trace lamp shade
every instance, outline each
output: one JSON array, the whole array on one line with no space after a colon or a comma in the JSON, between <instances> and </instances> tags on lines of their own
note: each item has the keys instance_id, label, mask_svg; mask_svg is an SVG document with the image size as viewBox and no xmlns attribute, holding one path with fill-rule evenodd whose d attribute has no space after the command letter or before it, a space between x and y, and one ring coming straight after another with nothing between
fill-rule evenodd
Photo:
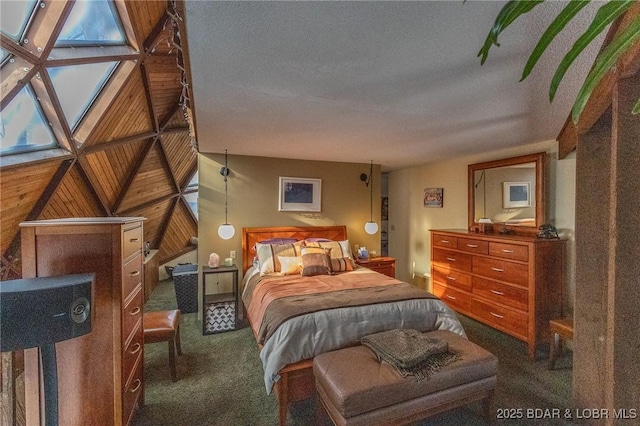
<instances>
[{"instance_id":1,"label":"lamp shade","mask_svg":"<svg viewBox=\"0 0 640 426\"><path fill-rule=\"evenodd\" d=\"M379 228L377 223L373 221L369 221L365 224L364 228L367 233L372 235L377 233Z\"/></svg>"},{"instance_id":2,"label":"lamp shade","mask_svg":"<svg viewBox=\"0 0 640 426\"><path fill-rule=\"evenodd\" d=\"M218 234L221 238L226 240L230 239L234 236L235 232L235 228L230 224L226 223L221 225L220 225L218 229Z\"/></svg>"}]
</instances>

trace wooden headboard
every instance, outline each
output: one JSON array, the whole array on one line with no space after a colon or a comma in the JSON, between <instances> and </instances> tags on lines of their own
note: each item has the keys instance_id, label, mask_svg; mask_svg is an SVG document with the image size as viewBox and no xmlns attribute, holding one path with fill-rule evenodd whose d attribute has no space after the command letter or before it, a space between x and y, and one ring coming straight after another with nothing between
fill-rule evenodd
<instances>
[{"instance_id":1,"label":"wooden headboard","mask_svg":"<svg viewBox=\"0 0 640 426\"><path fill-rule=\"evenodd\" d=\"M276 227L246 228L242 228L242 272L246 272L248 268L252 266L255 254L253 250L255 243L274 238L294 238L300 240L307 238L325 238L337 241L347 240L347 233L346 226L342 225L340 226L319 226L297 227Z\"/></svg>"}]
</instances>

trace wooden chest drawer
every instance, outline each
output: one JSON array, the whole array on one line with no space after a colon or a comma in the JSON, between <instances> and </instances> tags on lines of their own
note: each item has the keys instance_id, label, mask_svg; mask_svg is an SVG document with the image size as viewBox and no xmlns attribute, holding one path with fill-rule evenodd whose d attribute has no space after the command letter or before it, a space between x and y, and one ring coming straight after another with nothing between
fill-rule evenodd
<instances>
[{"instance_id":1,"label":"wooden chest drawer","mask_svg":"<svg viewBox=\"0 0 640 426\"><path fill-rule=\"evenodd\" d=\"M123 266L123 284L122 295L123 301L127 299L130 295L136 288L139 285L141 285L143 276L143 271L142 254L140 254Z\"/></svg>"},{"instance_id":2,"label":"wooden chest drawer","mask_svg":"<svg viewBox=\"0 0 640 426\"><path fill-rule=\"evenodd\" d=\"M143 299L142 288L140 287L134 296L125 306L123 310L123 328L122 343L125 344L130 337L138 323L141 322L143 311Z\"/></svg>"},{"instance_id":3,"label":"wooden chest drawer","mask_svg":"<svg viewBox=\"0 0 640 426\"><path fill-rule=\"evenodd\" d=\"M478 277L473 277L473 293L474 295L488 299L496 303L512 307L520 310L527 311L528 309L528 292L525 288L508 285L498 282L485 279Z\"/></svg>"},{"instance_id":4,"label":"wooden chest drawer","mask_svg":"<svg viewBox=\"0 0 640 426\"><path fill-rule=\"evenodd\" d=\"M479 257L473 257L473 273L489 278L512 283L520 285L524 287L528 287L528 265L524 264L505 261L499 259Z\"/></svg>"},{"instance_id":5,"label":"wooden chest drawer","mask_svg":"<svg viewBox=\"0 0 640 426\"><path fill-rule=\"evenodd\" d=\"M133 338L129 341L124 349L123 360L123 382L126 382L132 373L138 356L142 353L143 345L143 329L141 321L137 326L133 334Z\"/></svg>"},{"instance_id":6,"label":"wooden chest drawer","mask_svg":"<svg viewBox=\"0 0 640 426\"><path fill-rule=\"evenodd\" d=\"M130 424L135 406L142 393L143 387L143 357L138 355L133 373L126 383L122 396L122 409L123 407L122 415L124 424Z\"/></svg>"},{"instance_id":7,"label":"wooden chest drawer","mask_svg":"<svg viewBox=\"0 0 640 426\"><path fill-rule=\"evenodd\" d=\"M480 254L489 254L489 242L477 240L460 238L458 240L458 249L463 251Z\"/></svg>"},{"instance_id":8,"label":"wooden chest drawer","mask_svg":"<svg viewBox=\"0 0 640 426\"><path fill-rule=\"evenodd\" d=\"M502 243L494 242L489 242L489 255L495 256L507 259L516 260L527 262L529 255L529 250L527 246Z\"/></svg>"},{"instance_id":9,"label":"wooden chest drawer","mask_svg":"<svg viewBox=\"0 0 640 426\"><path fill-rule=\"evenodd\" d=\"M446 270L455 269L462 271L471 272L472 268L472 255L443 249L433 248L433 257L432 259L434 266L442 268Z\"/></svg>"},{"instance_id":10,"label":"wooden chest drawer","mask_svg":"<svg viewBox=\"0 0 640 426\"><path fill-rule=\"evenodd\" d=\"M458 238L456 237L444 235L437 234L433 234L432 243L433 246L440 247L456 249L457 245Z\"/></svg>"},{"instance_id":11,"label":"wooden chest drawer","mask_svg":"<svg viewBox=\"0 0 640 426\"><path fill-rule=\"evenodd\" d=\"M472 307L472 313L491 326L522 339L527 339L527 332L528 326L527 315L499 306L482 301L475 298Z\"/></svg>"},{"instance_id":12,"label":"wooden chest drawer","mask_svg":"<svg viewBox=\"0 0 640 426\"><path fill-rule=\"evenodd\" d=\"M462 312L471 312L472 300L471 294L457 290L453 288L436 283L433 283L433 293L454 310Z\"/></svg>"},{"instance_id":13,"label":"wooden chest drawer","mask_svg":"<svg viewBox=\"0 0 640 426\"><path fill-rule=\"evenodd\" d=\"M142 252L142 248L143 244L142 239L142 227L138 227L130 229L123 231L123 259L126 259L133 255L137 252Z\"/></svg>"},{"instance_id":14,"label":"wooden chest drawer","mask_svg":"<svg viewBox=\"0 0 640 426\"><path fill-rule=\"evenodd\" d=\"M458 287L459 288L470 292L472 289L472 280L470 275L460 272L453 270L445 270L438 267L434 267L433 272L433 281L450 286Z\"/></svg>"}]
</instances>

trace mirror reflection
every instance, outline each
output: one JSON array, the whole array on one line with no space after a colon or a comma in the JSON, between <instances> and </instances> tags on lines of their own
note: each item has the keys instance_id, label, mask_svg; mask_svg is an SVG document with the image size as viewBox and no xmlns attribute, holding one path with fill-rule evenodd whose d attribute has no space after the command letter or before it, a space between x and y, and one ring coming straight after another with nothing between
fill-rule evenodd
<instances>
[{"instance_id":1,"label":"mirror reflection","mask_svg":"<svg viewBox=\"0 0 640 426\"><path fill-rule=\"evenodd\" d=\"M490 219L492 223L502 223L512 226L536 226L536 162L528 162L528 163L476 170L473 174L474 190L474 219L476 223Z\"/></svg>"}]
</instances>

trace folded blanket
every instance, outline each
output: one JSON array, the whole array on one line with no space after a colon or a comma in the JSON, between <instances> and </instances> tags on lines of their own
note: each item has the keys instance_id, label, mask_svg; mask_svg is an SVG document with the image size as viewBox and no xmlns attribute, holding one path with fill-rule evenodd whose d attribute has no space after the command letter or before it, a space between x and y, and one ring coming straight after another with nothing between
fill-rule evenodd
<instances>
[{"instance_id":1,"label":"folded blanket","mask_svg":"<svg viewBox=\"0 0 640 426\"><path fill-rule=\"evenodd\" d=\"M429 336L416 330L395 329L365 336L361 339L361 343L370 348L381 362L386 362L392 366L403 376L414 375L418 381L425 380L442 367L458 359L458 354L449 351L447 342L442 339Z\"/></svg>"}]
</instances>

